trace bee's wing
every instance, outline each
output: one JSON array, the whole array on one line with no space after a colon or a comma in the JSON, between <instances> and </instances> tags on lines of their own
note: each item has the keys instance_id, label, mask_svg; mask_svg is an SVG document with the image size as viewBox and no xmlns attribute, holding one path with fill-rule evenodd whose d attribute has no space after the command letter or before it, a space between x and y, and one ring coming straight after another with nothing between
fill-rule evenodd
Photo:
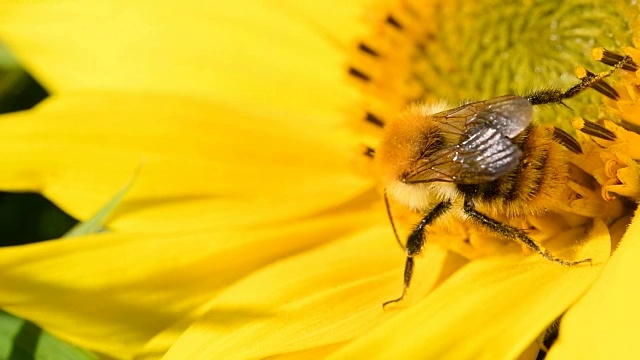
<instances>
[{"instance_id":1,"label":"bee's wing","mask_svg":"<svg viewBox=\"0 0 640 360\"><path fill-rule=\"evenodd\" d=\"M477 184L492 181L506 174L515 168L520 161L521 151L512 141L499 131L493 128L488 128L477 127L467 134L468 138L454 148L453 164L450 165L454 181L458 183L471 184Z\"/></svg>"},{"instance_id":2,"label":"bee's wing","mask_svg":"<svg viewBox=\"0 0 640 360\"><path fill-rule=\"evenodd\" d=\"M437 122L439 127L442 131L460 134L467 134L473 131L477 127L485 128L487 127L496 129L506 137L512 139L520 133L531 124L533 113L533 106L527 99L513 95L506 95L486 100L470 103L464 105L456 108L447 110L433 115L433 121Z\"/></svg>"},{"instance_id":3,"label":"bee's wing","mask_svg":"<svg viewBox=\"0 0 640 360\"><path fill-rule=\"evenodd\" d=\"M428 158L422 159L418 162L416 167L409 172L406 181L410 183L422 182L445 181L463 184L476 184L490 182L508 173L518 165L521 155L521 151L511 140L493 128L476 128L477 131L469 133L467 139L460 144L442 149Z\"/></svg>"},{"instance_id":4,"label":"bee's wing","mask_svg":"<svg viewBox=\"0 0 640 360\"><path fill-rule=\"evenodd\" d=\"M478 109L476 117L470 120L467 130L472 130L477 127L490 127L495 129L508 138L513 139L531 124L533 116L533 106L527 99L517 96L508 95L486 100L484 109Z\"/></svg>"},{"instance_id":5,"label":"bee's wing","mask_svg":"<svg viewBox=\"0 0 640 360\"><path fill-rule=\"evenodd\" d=\"M434 120L442 132L455 136L457 139L450 142L456 145L449 146L418 162L417 166L409 172L406 181L413 182L449 181L464 184L477 184L492 181L508 173L518 165L521 154L520 150L511 140L528 127L532 119L532 106L529 101L521 97L509 95L469 104L433 115Z\"/></svg>"}]
</instances>

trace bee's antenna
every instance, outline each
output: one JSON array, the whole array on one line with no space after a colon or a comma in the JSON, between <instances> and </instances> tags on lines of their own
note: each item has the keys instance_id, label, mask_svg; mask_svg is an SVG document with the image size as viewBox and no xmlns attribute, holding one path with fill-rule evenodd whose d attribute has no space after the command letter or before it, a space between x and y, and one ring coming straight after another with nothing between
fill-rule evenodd
<instances>
[{"instance_id":1,"label":"bee's antenna","mask_svg":"<svg viewBox=\"0 0 640 360\"><path fill-rule=\"evenodd\" d=\"M397 242L402 249L406 250L405 246L404 245L401 241L398 235L392 215L388 199L386 192L386 188L383 194L386 208L388 217L394 234Z\"/></svg>"}]
</instances>

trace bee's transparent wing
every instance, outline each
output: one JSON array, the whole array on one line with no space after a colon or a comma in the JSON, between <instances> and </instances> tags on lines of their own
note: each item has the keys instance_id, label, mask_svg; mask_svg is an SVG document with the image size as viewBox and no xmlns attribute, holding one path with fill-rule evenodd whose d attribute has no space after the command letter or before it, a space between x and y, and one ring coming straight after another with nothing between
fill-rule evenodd
<instances>
[{"instance_id":1,"label":"bee's transparent wing","mask_svg":"<svg viewBox=\"0 0 640 360\"><path fill-rule=\"evenodd\" d=\"M469 119L467 125L467 132L475 132L477 128L485 128L489 127L495 129L508 138L513 139L531 124L533 115L533 105L526 99L518 96L510 95L506 95L484 101L484 107L476 110L477 112L476 116Z\"/></svg>"},{"instance_id":2,"label":"bee's transparent wing","mask_svg":"<svg viewBox=\"0 0 640 360\"><path fill-rule=\"evenodd\" d=\"M447 110L433 115L433 121L437 122L440 129L445 132L459 134L467 134L477 128L493 128L499 131L505 136L511 139L518 135L531 124L533 113L533 105L525 98L513 95L506 95L486 100L469 103L456 108Z\"/></svg>"}]
</instances>

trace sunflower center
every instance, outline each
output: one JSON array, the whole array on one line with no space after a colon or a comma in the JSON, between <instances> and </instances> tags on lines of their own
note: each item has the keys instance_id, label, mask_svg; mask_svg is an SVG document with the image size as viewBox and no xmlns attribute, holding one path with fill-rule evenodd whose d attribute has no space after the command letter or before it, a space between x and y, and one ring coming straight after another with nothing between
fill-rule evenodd
<instances>
[{"instance_id":1,"label":"sunflower center","mask_svg":"<svg viewBox=\"0 0 640 360\"><path fill-rule=\"evenodd\" d=\"M390 4L373 24L371 34L354 44L354 53L348 72L351 78L361 86L371 99L362 116L370 123L380 125L409 103L416 101L446 99L453 103L469 99L484 99L506 94L522 94L541 88L565 88L575 83L574 68L579 64L600 72L604 65L594 63L589 54L592 48L599 46L615 49L632 42L631 22L639 13L638 6L626 1L554 1L536 0L520 2L486 1L476 3L455 0L426 2L404 1ZM594 92L587 92L572 102L572 109L591 103L600 96Z\"/></svg>"}]
</instances>

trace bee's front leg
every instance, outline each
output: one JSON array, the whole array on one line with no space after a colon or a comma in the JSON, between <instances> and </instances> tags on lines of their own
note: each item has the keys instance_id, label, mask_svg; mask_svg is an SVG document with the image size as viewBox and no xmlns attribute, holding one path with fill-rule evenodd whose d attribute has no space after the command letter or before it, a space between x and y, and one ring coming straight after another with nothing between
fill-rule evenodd
<instances>
[{"instance_id":1,"label":"bee's front leg","mask_svg":"<svg viewBox=\"0 0 640 360\"><path fill-rule=\"evenodd\" d=\"M440 203L427 213L415 227L409 236L406 245L406 252L407 256L405 265L404 276L404 284L402 293L399 298L383 303L383 308L392 303L396 303L402 300L406 294L412 279L414 264L414 256L420 254L425 243L424 232L426 227L438 218L446 213L451 207L451 202L445 201Z\"/></svg>"}]
</instances>

